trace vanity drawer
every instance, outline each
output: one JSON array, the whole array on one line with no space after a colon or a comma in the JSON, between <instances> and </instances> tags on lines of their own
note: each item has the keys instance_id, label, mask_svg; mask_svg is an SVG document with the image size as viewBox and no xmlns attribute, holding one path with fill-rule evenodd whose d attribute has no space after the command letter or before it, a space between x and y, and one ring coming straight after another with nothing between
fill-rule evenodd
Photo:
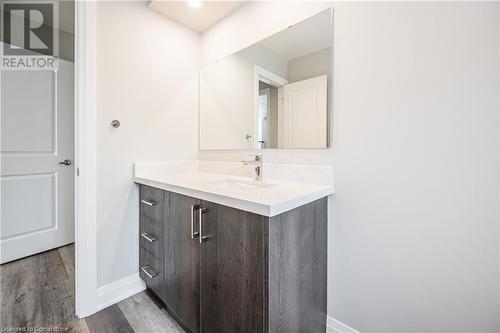
<instances>
[{"instance_id":1,"label":"vanity drawer","mask_svg":"<svg viewBox=\"0 0 500 333\"><path fill-rule=\"evenodd\" d=\"M163 226L145 216L141 215L140 218L140 232L139 237L140 245L145 249L157 259L161 261L163 257L162 255L163 233Z\"/></svg>"},{"instance_id":2,"label":"vanity drawer","mask_svg":"<svg viewBox=\"0 0 500 333\"><path fill-rule=\"evenodd\" d=\"M162 289L164 278L163 265L148 252L144 248L140 247L139 269L140 277L143 279L147 286L149 288L153 291L163 300L163 289Z\"/></svg>"},{"instance_id":3,"label":"vanity drawer","mask_svg":"<svg viewBox=\"0 0 500 333\"><path fill-rule=\"evenodd\" d=\"M155 188L143 185L140 185L140 213L158 222L162 222L162 216L164 201L163 202L164 191L160 189Z\"/></svg>"}]
</instances>

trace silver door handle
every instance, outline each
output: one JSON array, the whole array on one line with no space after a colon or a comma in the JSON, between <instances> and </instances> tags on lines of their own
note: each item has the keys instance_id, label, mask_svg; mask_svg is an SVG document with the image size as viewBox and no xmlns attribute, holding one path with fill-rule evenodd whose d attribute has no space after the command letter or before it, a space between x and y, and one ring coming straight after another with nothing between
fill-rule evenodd
<instances>
[{"instance_id":1,"label":"silver door handle","mask_svg":"<svg viewBox=\"0 0 500 333\"><path fill-rule=\"evenodd\" d=\"M145 238L147 241L152 242L157 240L157 237L153 235L155 234L149 233L143 232L142 234L141 232L141 237Z\"/></svg>"},{"instance_id":2,"label":"silver door handle","mask_svg":"<svg viewBox=\"0 0 500 333\"><path fill-rule=\"evenodd\" d=\"M194 239L198 237L199 235L199 233L198 232L194 232L194 214L195 210L199 210L200 208L200 206L198 205L191 205L191 239Z\"/></svg>"},{"instance_id":3,"label":"silver door handle","mask_svg":"<svg viewBox=\"0 0 500 333\"><path fill-rule=\"evenodd\" d=\"M155 272L151 270L151 274L149 271L150 269L149 265L147 265L142 267L141 266L141 270L150 278L153 278L157 276L158 274Z\"/></svg>"},{"instance_id":4,"label":"silver door handle","mask_svg":"<svg viewBox=\"0 0 500 333\"><path fill-rule=\"evenodd\" d=\"M206 213L207 209L205 208L199 208L199 243L201 244L209 238L207 236L203 236L202 227L203 218L203 214Z\"/></svg>"},{"instance_id":5,"label":"silver door handle","mask_svg":"<svg viewBox=\"0 0 500 333\"><path fill-rule=\"evenodd\" d=\"M59 163L60 165L64 165L68 166L72 164L72 161L68 159L63 160L65 161L60 161Z\"/></svg>"},{"instance_id":6,"label":"silver door handle","mask_svg":"<svg viewBox=\"0 0 500 333\"><path fill-rule=\"evenodd\" d=\"M142 203L146 205L151 206L157 205L157 202L150 200L141 200Z\"/></svg>"}]
</instances>

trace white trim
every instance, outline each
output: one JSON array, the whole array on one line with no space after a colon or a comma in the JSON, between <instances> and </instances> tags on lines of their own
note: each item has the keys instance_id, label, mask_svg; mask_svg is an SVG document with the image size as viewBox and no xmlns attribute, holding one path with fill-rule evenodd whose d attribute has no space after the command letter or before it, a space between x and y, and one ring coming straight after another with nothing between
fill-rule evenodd
<instances>
[{"instance_id":1,"label":"white trim","mask_svg":"<svg viewBox=\"0 0 500 333\"><path fill-rule=\"evenodd\" d=\"M111 283L98 288L97 293L97 310L99 311L103 309L119 302L133 295L146 289L146 286L144 282L140 277L138 273L135 273L126 277Z\"/></svg>"},{"instance_id":2,"label":"white trim","mask_svg":"<svg viewBox=\"0 0 500 333\"><path fill-rule=\"evenodd\" d=\"M360 333L360 332L349 326L337 320L330 316L327 316L327 332L330 333Z\"/></svg>"},{"instance_id":3,"label":"white trim","mask_svg":"<svg viewBox=\"0 0 500 333\"><path fill-rule=\"evenodd\" d=\"M88 1L76 1L75 12L75 129L76 136L75 141L75 162L77 173L75 180L75 273L76 281L75 285L76 295L75 303L77 316L81 318L95 313L97 309L97 265L96 242L96 90L95 86L96 78L96 39L97 17L97 3Z\"/></svg>"}]
</instances>

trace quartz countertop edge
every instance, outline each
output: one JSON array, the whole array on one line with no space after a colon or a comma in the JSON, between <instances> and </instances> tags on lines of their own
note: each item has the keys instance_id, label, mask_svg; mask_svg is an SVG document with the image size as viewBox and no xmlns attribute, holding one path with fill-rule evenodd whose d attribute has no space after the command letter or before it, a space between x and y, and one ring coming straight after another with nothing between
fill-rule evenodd
<instances>
[{"instance_id":1,"label":"quartz countertop edge","mask_svg":"<svg viewBox=\"0 0 500 333\"><path fill-rule=\"evenodd\" d=\"M268 217L272 217L278 215L327 196L333 194L333 186L306 184L308 183L286 182L269 180L269 182L277 184L276 190L281 186L284 194L280 193L278 197L273 197L273 193L267 193L264 196L252 198L252 193L224 193L224 191L203 184L207 182L186 181L184 184L182 179L178 179L174 176L141 176L134 177L134 182L145 185L188 196L261 215ZM238 177L231 177L220 175L207 175L209 180L227 178L244 178ZM300 187L304 187L304 189L296 190ZM295 191L288 191L291 187ZM184 176L189 178L189 174ZM288 192L297 192L291 194Z\"/></svg>"}]
</instances>

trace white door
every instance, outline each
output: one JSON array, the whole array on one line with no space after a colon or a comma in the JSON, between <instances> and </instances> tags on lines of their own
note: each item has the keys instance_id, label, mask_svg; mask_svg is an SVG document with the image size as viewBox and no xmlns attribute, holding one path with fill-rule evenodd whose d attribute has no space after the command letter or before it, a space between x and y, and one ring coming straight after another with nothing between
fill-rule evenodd
<instances>
[{"instance_id":1,"label":"white door","mask_svg":"<svg viewBox=\"0 0 500 333\"><path fill-rule=\"evenodd\" d=\"M288 84L283 87L283 118L282 125L283 129L282 134L282 148L327 148L327 76L323 75L317 77Z\"/></svg>"},{"instance_id":2,"label":"white door","mask_svg":"<svg viewBox=\"0 0 500 333\"><path fill-rule=\"evenodd\" d=\"M3 263L74 242L74 164L68 165L58 163L64 160L74 161L74 84L73 63L59 59L59 71L1 71L1 96L0 186L1 206L0 241L1 247L0 262Z\"/></svg>"}]
</instances>

